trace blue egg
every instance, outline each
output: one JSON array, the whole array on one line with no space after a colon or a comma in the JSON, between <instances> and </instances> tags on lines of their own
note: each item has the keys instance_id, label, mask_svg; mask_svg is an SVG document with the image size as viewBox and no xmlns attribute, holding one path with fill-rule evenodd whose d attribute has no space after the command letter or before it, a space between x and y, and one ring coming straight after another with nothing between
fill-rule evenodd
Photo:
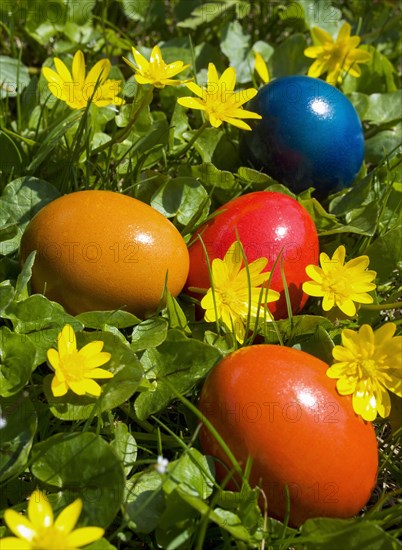
<instances>
[{"instance_id":1,"label":"blue egg","mask_svg":"<svg viewBox=\"0 0 402 550\"><path fill-rule=\"evenodd\" d=\"M249 102L247 109L259 113L263 119L254 122L252 131L242 132L241 155L243 162L265 172L297 193L309 187L315 187L317 196L322 197L351 185L360 169L364 158L364 136L361 122L355 109L347 97L335 87L319 79L305 76L290 76L277 79L262 87L254 99Z\"/></svg>"}]
</instances>

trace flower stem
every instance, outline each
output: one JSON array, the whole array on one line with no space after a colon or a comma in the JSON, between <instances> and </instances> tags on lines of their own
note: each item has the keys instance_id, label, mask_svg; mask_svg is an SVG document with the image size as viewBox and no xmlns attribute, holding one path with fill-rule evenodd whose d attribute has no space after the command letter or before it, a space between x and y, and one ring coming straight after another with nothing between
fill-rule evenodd
<instances>
[{"instance_id":1,"label":"flower stem","mask_svg":"<svg viewBox=\"0 0 402 550\"><path fill-rule=\"evenodd\" d=\"M180 150L176 156L179 158L183 157L188 151L208 126L209 122L208 121L204 121L204 122L192 137L190 140L183 149Z\"/></svg>"},{"instance_id":2,"label":"flower stem","mask_svg":"<svg viewBox=\"0 0 402 550\"><path fill-rule=\"evenodd\" d=\"M363 304L360 306L362 310L363 309L375 311L389 310L402 308L402 301L398 302L397 302L378 304Z\"/></svg>"},{"instance_id":3,"label":"flower stem","mask_svg":"<svg viewBox=\"0 0 402 550\"><path fill-rule=\"evenodd\" d=\"M153 87L150 87L148 91L144 95L139 105L135 111L126 127L122 131L117 133L112 139L96 148L91 153L92 155L97 154L115 144L124 141L129 134L132 128L137 121L143 109L147 107L152 101L153 97Z\"/></svg>"}]
</instances>

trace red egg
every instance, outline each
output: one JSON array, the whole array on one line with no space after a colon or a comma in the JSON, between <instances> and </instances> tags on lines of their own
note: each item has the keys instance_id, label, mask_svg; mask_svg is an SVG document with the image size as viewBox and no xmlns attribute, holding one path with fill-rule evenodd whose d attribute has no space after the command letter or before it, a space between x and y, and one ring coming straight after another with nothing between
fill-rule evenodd
<instances>
[{"instance_id":1,"label":"red egg","mask_svg":"<svg viewBox=\"0 0 402 550\"><path fill-rule=\"evenodd\" d=\"M328 365L310 354L288 347L263 344L243 348L225 357L209 374L202 389L199 405L201 411L215 427L240 464L244 468L249 457L253 460L249 479L252 486L259 485L265 493L269 516L284 520L286 513L286 485L290 495L290 525L297 526L309 518L318 517L351 518L365 506L375 486L378 464L377 440L373 426L354 413L351 397L338 395L335 381L326 376ZM216 463L217 478L222 482L233 466L217 439L204 425L199 434L204 452L219 459Z\"/></svg>"},{"instance_id":2,"label":"red egg","mask_svg":"<svg viewBox=\"0 0 402 550\"><path fill-rule=\"evenodd\" d=\"M262 257L268 258L268 263L265 271L273 271L270 287L281 294L281 299L268 305L277 320L288 316L280 261L273 267L279 255L281 255L293 313L298 313L304 305L308 297L302 290L302 283L309 279L305 271L306 265L318 263L319 249L318 237L315 225L307 210L293 198L278 192L261 191L243 195L220 207L215 213L214 217L199 228L191 241L189 250L190 260L190 269L185 288L194 287L207 289L211 286L207 260L204 250L204 245L210 262L216 258L223 259L229 247L238 237L243 246L248 263Z\"/></svg>"}]
</instances>

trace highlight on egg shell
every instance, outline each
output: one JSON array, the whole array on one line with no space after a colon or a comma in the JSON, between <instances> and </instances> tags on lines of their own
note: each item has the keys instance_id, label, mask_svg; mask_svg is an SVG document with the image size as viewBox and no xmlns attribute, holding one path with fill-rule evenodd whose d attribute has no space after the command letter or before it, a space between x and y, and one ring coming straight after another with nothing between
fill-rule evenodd
<instances>
[{"instance_id":1,"label":"highlight on egg shell","mask_svg":"<svg viewBox=\"0 0 402 550\"><path fill-rule=\"evenodd\" d=\"M297 527L311 517L351 518L366 505L376 484L378 465L377 439L373 425L365 421L353 411L351 396L342 396L337 392L335 381L326 376L328 365L316 357L299 350L283 346L262 344L241 348L222 359L209 374L203 386L198 406L202 414L210 421L244 470L249 457L252 461L249 483L253 486L259 486L266 496L261 501L262 506L267 505L269 516L285 521L287 511L286 487L288 488L290 501L290 525ZM204 453L215 457L216 478L223 483L234 466L218 440L204 423L200 431L200 441ZM226 488L234 490L241 486L241 479L236 475Z\"/></svg>"},{"instance_id":2,"label":"highlight on egg shell","mask_svg":"<svg viewBox=\"0 0 402 550\"><path fill-rule=\"evenodd\" d=\"M74 315L87 311L124 309L140 317L146 317L154 314L162 303L165 285L172 295L176 296L181 292L187 277L189 266L189 258L186 244L176 227L166 218L152 207L134 198L113 191L87 190L65 195L48 204L33 217L21 238L20 259L22 264L33 250L37 251L32 273L31 284L33 293L42 293L51 300L59 302L68 312Z\"/></svg>"},{"instance_id":3,"label":"highlight on egg shell","mask_svg":"<svg viewBox=\"0 0 402 550\"><path fill-rule=\"evenodd\" d=\"M364 137L362 125L357 112L349 99L338 89L322 80L306 76L289 76L276 79L261 88L255 98L250 101L247 108L261 115L262 120L252 121L253 131L243 132L240 151L243 162L264 171L279 182L297 193L314 186L316 196L321 198L351 185L355 179L362 165L364 157Z\"/></svg>"}]
</instances>

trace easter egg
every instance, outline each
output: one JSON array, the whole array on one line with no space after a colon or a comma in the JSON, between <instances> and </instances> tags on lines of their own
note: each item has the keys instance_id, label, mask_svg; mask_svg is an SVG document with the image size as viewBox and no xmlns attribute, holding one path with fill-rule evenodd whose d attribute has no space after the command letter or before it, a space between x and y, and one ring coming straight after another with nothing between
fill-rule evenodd
<instances>
[{"instance_id":1,"label":"easter egg","mask_svg":"<svg viewBox=\"0 0 402 550\"><path fill-rule=\"evenodd\" d=\"M336 389L336 382L325 375L328 365L310 354L288 347L262 344L242 348L225 357L208 375L201 392L199 409L213 425L243 469L249 457L253 460L249 479L252 486L258 485L265 492L268 508L268 515L283 521L286 514L286 486L290 492L290 525L297 526L314 517L351 518L365 506L375 486L378 466L377 440L373 426L354 413L351 396L340 396ZM200 432L200 442L205 453L219 459L215 462L217 479L223 481L233 465L218 441L204 424Z\"/></svg>"},{"instance_id":2,"label":"easter egg","mask_svg":"<svg viewBox=\"0 0 402 550\"><path fill-rule=\"evenodd\" d=\"M261 120L253 122L253 131L242 133L241 155L244 162L264 171L279 182L286 185L295 192L299 192L311 186L315 188L317 197L322 197L351 185L360 169L364 158L364 137L361 121L352 103L340 90L322 80L305 76L290 76L277 79L262 87L246 108L263 116Z\"/></svg>"},{"instance_id":3,"label":"easter egg","mask_svg":"<svg viewBox=\"0 0 402 550\"><path fill-rule=\"evenodd\" d=\"M282 263L290 298L292 312L296 314L304 305L308 297L302 290L302 283L309 279L304 269L310 264L317 264L319 252L318 236L314 222L305 208L293 198L279 192L259 191L240 196L217 209L211 219L201 226L194 235L189 246L190 266L186 288L208 289L211 285L206 252L210 263L216 258L223 259L230 246L238 237L243 247L248 264L261 257L265 257L268 261L265 271L272 271L270 288L280 293L280 299L269 304L269 309L277 319L287 317L288 313L281 267Z\"/></svg>"},{"instance_id":4,"label":"easter egg","mask_svg":"<svg viewBox=\"0 0 402 550\"><path fill-rule=\"evenodd\" d=\"M21 262L25 261L30 252L37 250L31 282L33 292L40 293L64 306L66 310L74 315L86 311L124 309L140 317L152 315L161 303L166 282L168 290L177 297L185 283L189 266L189 259L186 244L175 226L160 213L143 202L117 192L96 190L88 190L65 195L50 203L37 213L27 226L22 238L20 252Z\"/></svg>"}]
</instances>

